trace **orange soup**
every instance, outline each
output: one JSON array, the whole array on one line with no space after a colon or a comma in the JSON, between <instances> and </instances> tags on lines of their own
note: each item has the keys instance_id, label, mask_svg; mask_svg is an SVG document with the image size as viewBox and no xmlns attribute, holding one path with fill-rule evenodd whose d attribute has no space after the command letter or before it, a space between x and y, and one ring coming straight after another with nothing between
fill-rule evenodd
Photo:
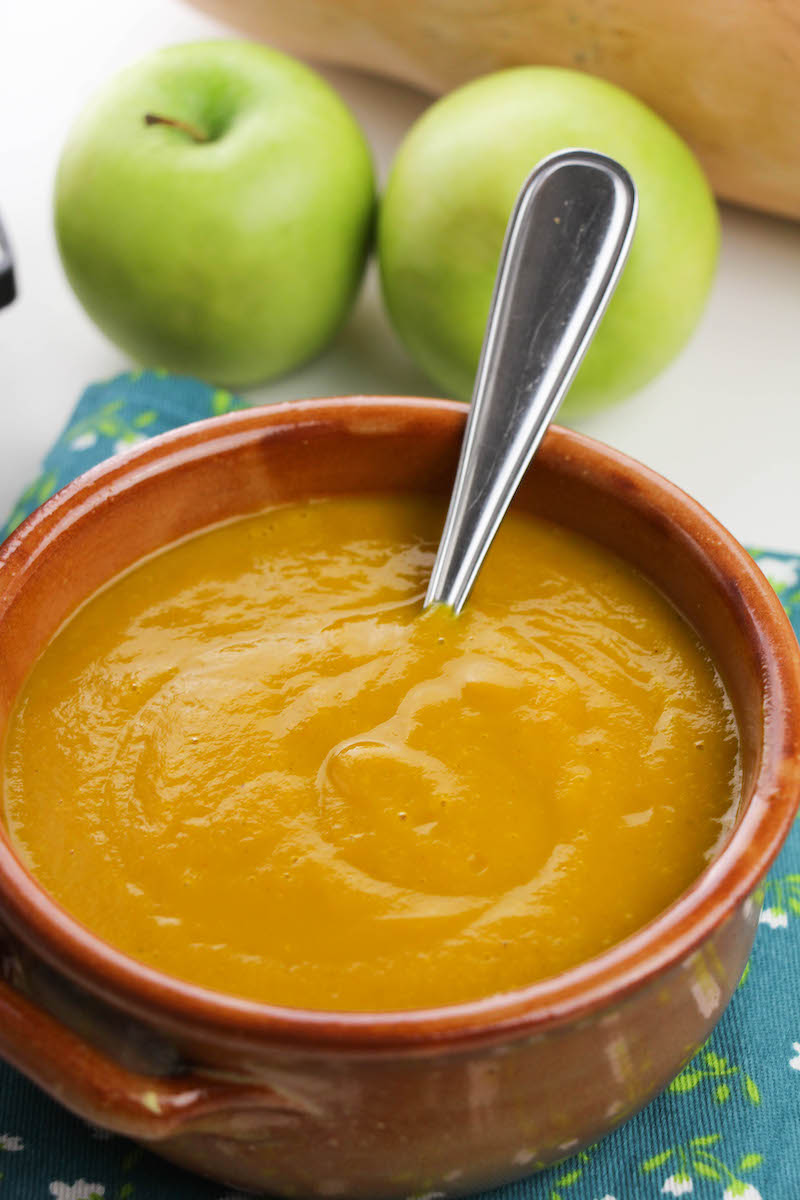
<instances>
[{"instance_id":1,"label":"orange soup","mask_svg":"<svg viewBox=\"0 0 800 1200\"><path fill-rule=\"evenodd\" d=\"M333 1010L385 1010L458 1002L520 987L594 956L654 918L696 878L733 825L739 793L738 737L731 708L717 671L693 632L658 592L630 566L578 535L519 512L507 516L463 615L420 608L445 510L431 497L374 496L322 500L272 510L205 531L139 564L85 603L52 640L29 676L10 721L4 753L4 815L15 845L40 882L88 928L139 961L206 987L278 1004Z\"/></svg>"}]
</instances>

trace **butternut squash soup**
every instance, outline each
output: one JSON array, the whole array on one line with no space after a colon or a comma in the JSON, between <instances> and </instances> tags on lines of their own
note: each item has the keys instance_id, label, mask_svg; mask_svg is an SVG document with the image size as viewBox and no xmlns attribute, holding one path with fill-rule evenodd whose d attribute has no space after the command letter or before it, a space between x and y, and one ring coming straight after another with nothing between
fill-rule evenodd
<instances>
[{"instance_id":1,"label":"butternut squash soup","mask_svg":"<svg viewBox=\"0 0 800 1200\"><path fill-rule=\"evenodd\" d=\"M39 881L88 928L136 959L206 987L278 1004L326 1009L385 1010L462 1001L525 985L594 956L651 920L696 878L733 825L740 788L737 729L721 680L694 632L636 570L577 534L519 512L508 515L462 616L420 608L445 510L438 499L389 495L321 500L276 509L207 530L139 564L88 601L55 636L29 676L10 721L4 756L4 813L14 844Z\"/></svg>"}]
</instances>

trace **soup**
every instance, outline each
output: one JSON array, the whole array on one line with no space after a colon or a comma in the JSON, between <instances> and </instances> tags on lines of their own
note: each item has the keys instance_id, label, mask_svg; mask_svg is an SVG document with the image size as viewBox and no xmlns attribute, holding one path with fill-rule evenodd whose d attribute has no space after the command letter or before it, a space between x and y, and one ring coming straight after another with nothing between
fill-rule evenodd
<instances>
[{"instance_id":1,"label":"soup","mask_svg":"<svg viewBox=\"0 0 800 1200\"><path fill-rule=\"evenodd\" d=\"M52 895L91 930L130 956L195 984L271 1003L331 1010L387 1010L456 1003L523 986L594 956L653 919L693 882L733 826L740 789L737 730L721 680L693 630L636 570L583 537L519 511L507 516L463 614L420 608L445 510L434 498L388 495L320 500L271 510L204 531L140 563L89 600L59 631L33 668L11 716L4 752L4 815L17 852Z\"/></svg>"}]
</instances>

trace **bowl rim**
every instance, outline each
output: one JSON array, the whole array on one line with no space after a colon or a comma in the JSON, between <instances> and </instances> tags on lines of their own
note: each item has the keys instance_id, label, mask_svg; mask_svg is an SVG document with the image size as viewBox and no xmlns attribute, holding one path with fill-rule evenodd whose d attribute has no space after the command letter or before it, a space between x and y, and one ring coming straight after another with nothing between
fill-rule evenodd
<instances>
[{"instance_id":1,"label":"bowl rim","mask_svg":"<svg viewBox=\"0 0 800 1200\"><path fill-rule=\"evenodd\" d=\"M725 528L685 492L636 460L583 434L554 425L539 452L592 475L593 481L645 512L664 511L723 584L761 660L766 700L762 710L760 760L742 818L719 855L671 906L622 942L562 973L521 988L462 1003L411 1010L357 1012L302 1009L268 1004L206 989L144 965L105 942L68 913L38 882L14 851L4 824L0 820L0 919L44 961L95 996L163 1029L203 1031L207 1037L350 1048L409 1048L533 1033L596 1013L684 960L751 896L778 853L795 816L800 790L800 649L780 600L754 561ZM74 523L88 519L112 497L144 478L262 437L265 432L296 431L297 424L353 431L396 428L400 418L464 419L467 406L455 401L414 397L342 396L253 407L181 426L101 463L72 481L31 514L0 547L0 620L24 580L25 570Z\"/></svg>"}]
</instances>

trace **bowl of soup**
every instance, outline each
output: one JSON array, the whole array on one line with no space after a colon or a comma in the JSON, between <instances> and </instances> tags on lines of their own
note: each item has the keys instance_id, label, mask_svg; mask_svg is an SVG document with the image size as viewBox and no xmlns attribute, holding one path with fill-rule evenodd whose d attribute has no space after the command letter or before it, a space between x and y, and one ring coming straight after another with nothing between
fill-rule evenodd
<instances>
[{"instance_id":1,"label":"bowl of soup","mask_svg":"<svg viewBox=\"0 0 800 1200\"><path fill-rule=\"evenodd\" d=\"M536 456L462 615L421 607L464 429L464 406L436 399L346 398L292 403L227 415L168 433L82 476L35 512L0 551L0 725L3 743L0 924L5 970L0 986L0 1054L78 1114L228 1185L291 1196L402 1197L427 1192L466 1194L531 1172L596 1141L662 1090L709 1035L742 975L758 923L757 889L788 831L800 797L800 668L796 639L775 595L747 553L693 500L643 466L577 433L553 428Z\"/></svg>"}]
</instances>

